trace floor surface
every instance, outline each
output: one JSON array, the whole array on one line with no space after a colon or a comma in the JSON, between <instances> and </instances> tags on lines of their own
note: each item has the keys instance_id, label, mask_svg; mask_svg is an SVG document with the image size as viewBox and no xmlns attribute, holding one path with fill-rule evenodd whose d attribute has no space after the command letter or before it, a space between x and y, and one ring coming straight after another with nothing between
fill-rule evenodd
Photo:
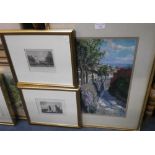
<instances>
[{"instance_id":1,"label":"floor surface","mask_svg":"<svg viewBox=\"0 0 155 155\"><path fill-rule=\"evenodd\" d=\"M30 125L29 124L26 120L19 120L17 124L14 126L12 126L0 125L0 131L108 131L108 129L104 129L90 128L70 128L56 127L50 126Z\"/></svg>"},{"instance_id":2,"label":"floor surface","mask_svg":"<svg viewBox=\"0 0 155 155\"><path fill-rule=\"evenodd\" d=\"M57 127L47 126L33 125L29 125L29 123L25 120L19 120L17 124L14 126L10 126L0 125L0 131L111 131L113 130L105 129L89 128L82 128L76 129L78 128L69 128ZM144 119L144 122L142 126L141 131L155 131L155 116L153 117Z\"/></svg>"}]
</instances>

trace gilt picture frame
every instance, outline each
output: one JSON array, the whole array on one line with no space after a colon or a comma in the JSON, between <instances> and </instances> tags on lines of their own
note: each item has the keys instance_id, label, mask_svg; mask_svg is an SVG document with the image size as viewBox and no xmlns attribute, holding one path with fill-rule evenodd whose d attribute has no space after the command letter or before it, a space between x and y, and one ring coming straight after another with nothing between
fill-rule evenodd
<instances>
[{"instance_id":1,"label":"gilt picture frame","mask_svg":"<svg viewBox=\"0 0 155 155\"><path fill-rule=\"evenodd\" d=\"M2 41L10 64L16 80L16 82L23 84L30 84L52 86L73 88L78 87L77 76L76 62L75 43L75 34L74 30L67 29L69 30L27 30L5 31L0 31ZM14 56L18 54L18 57ZM17 58L20 57L20 59Z\"/></svg>"},{"instance_id":2,"label":"gilt picture frame","mask_svg":"<svg viewBox=\"0 0 155 155\"><path fill-rule=\"evenodd\" d=\"M81 96L82 118L82 123L84 127L91 127L106 128L124 130L135 130L139 129L145 102L145 96L147 81L145 81L145 88L143 86L141 89L144 95L140 94L142 98L136 98L134 94L138 92L137 89L141 87L144 83L138 80L137 73L142 69L141 67L145 68L144 64L142 64L142 60L145 59L147 62L147 65L151 66L151 58L152 57L148 56L147 60L145 58L145 51L138 49L142 46L140 38L136 37L107 37L97 38L91 37L87 38L78 38L77 41L78 68ZM83 62L90 62L90 68L87 63L87 69L85 66L86 72L81 74L82 68L79 67L84 66ZM146 76L149 82L150 71ZM150 50L148 54L153 55L153 50ZM91 60L87 61L86 59L93 59L91 65ZM102 82L104 87L100 87ZM85 61L81 58L84 57ZM81 78L83 74L83 80Z\"/></svg>"},{"instance_id":3,"label":"gilt picture frame","mask_svg":"<svg viewBox=\"0 0 155 155\"><path fill-rule=\"evenodd\" d=\"M15 125L16 121L16 118L13 105L11 103L7 90L5 83L3 74L0 74L0 124L3 125Z\"/></svg>"},{"instance_id":4,"label":"gilt picture frame","mask_svg":"<svg viewBox=\"0 0 155 155\"><path fill-rule=\"evenodd\" d=\"M80 96L79 89L66 88L50 87L37 87L33 85L24 85L18 84L18 87L20 90L21 95L24 103L24 107L27 115L28 120L30 124L39 125L57 126L64 127L68 127L79 128L81 125L80 103Z\"/></svg>"}]
</instances>

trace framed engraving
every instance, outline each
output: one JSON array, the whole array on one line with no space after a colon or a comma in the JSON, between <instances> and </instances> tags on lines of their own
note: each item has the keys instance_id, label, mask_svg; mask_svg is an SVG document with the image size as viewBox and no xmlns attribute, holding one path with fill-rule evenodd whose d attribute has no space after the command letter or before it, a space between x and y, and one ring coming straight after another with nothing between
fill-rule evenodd
<instances>
[{"instance_id":1,"label":"framed engraving","mask_svg":"<svg viewBox=\"0 0 155 155\"><path fill-rule=\"evenodd\" d=\"M74 42L75 38L75 34L73 30L29 30L27 31L21 30L17 31L0 31L1 36L4 47L9 60L9 62L14 73L17 82L23 84L29 84L59 86L63 86L71 88L78 87L77 78L76 61L76 56L74 48L75 48Z\"/></svg>"},{"instance_id":2,"label":"framed engraving","mask_svg":"<svg viewBox=\"0 0 155 155\"><path fill-rule=\"evenodd\" d=\"M30 124L51 125L55 126L74 127L80 127L80 120L79 93L79 89L57 88L45 88L43 89L42 87L38 88L33 88L35 87L28 85L26 85L20 89L20 91L23 97L25 108L27 112L27 117L29 121ZM20 87L20 85L17 86Z\"/></svg>"}]
</instances>

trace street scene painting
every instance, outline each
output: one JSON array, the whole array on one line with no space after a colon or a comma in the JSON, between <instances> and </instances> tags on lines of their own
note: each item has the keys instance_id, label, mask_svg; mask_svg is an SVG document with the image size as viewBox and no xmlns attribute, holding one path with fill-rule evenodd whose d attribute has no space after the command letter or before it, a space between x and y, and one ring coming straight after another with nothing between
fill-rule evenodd
<instances>
[{"instance_id":1,"label":"street scene painting","mask_svg":"<svg viewBox=\"0 0 155 155\"><path fill-rule=\"evenodd\" d=\"M81 93L81 105L83 113L109 116L122 117L126 117L128 97L130 88L130 84L132 75L132 71L134 67L134 62L137 48L138 40L137 38L79 38L77 41L78 65L78 70L79 78Z\"/></svg>"},{"instance_id":2,"label":"street scene painting","mask_svg":"<svg viewBox=\"0 0 155 155\"><path fill-rule=\"evenodd\" d=\"M40 49L25 49L26 55L28 62L28 66L29 64L30 71L42 71L40 72L49 71L55 69L54 60L52 50Z\"/></svg>"},{"instance_id":3,"label":"street scene painting","mask_svg":"<svg viewBox=\"0 0 155 155\"><path fill-rule=\"evenodd\" d=\"M37 99L37 103L39 103L39 108L41 113L46 114L63 114L63 111L62 102L58 100L53 100L41 99Z\"/></svg>"}]
</instances>

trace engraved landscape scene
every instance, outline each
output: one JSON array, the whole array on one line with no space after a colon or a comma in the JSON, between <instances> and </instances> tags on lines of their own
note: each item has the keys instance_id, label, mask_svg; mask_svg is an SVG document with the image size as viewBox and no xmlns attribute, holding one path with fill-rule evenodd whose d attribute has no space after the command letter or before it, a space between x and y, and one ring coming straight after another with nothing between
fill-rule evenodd
<instances>
[{"instance_id":1,"label":"engraved landscape scene","mask_svg":"<svg viewBox=\"0 0 155 155\"><path fill-rule=\"evenodd\" d=\"M29 50L24 50L26 51L26 55L28 62L30 70L31 71L49 71L49 69L53 69L55 66L54 64L53 55L51 50L47 50L33 49L32 50L28 49Z\"/></svg>"},{"instance_id":2,"label":"engraved landscape scene","mask_svg":"<svg viewBox=\"0 0 155 155\"><path fill-rule=\"evenodd\" d=\"M53 114L51 113L56 114L62 114L63 112L62 107L62 103L61 102L43 101L44 100L40 101L40 106L42 114L43 113L50 113Z\"/></svg>"},{"instance_id":3,"label":"engraved landscape scene","mask_svg":"<svg viewBox=\"0 0 155 155\"><path fill-rule=\"evenodd\" d=\"M123 117L126 115L127 107L127 103L131 78L135 55L137 43L137 38L105 38L100 39L82 38L77 41L78 62L78 66L79 80L81 88L81 95L82 111L88 114L107 115L119 117Z\"/></svg>"}]
</instances>

